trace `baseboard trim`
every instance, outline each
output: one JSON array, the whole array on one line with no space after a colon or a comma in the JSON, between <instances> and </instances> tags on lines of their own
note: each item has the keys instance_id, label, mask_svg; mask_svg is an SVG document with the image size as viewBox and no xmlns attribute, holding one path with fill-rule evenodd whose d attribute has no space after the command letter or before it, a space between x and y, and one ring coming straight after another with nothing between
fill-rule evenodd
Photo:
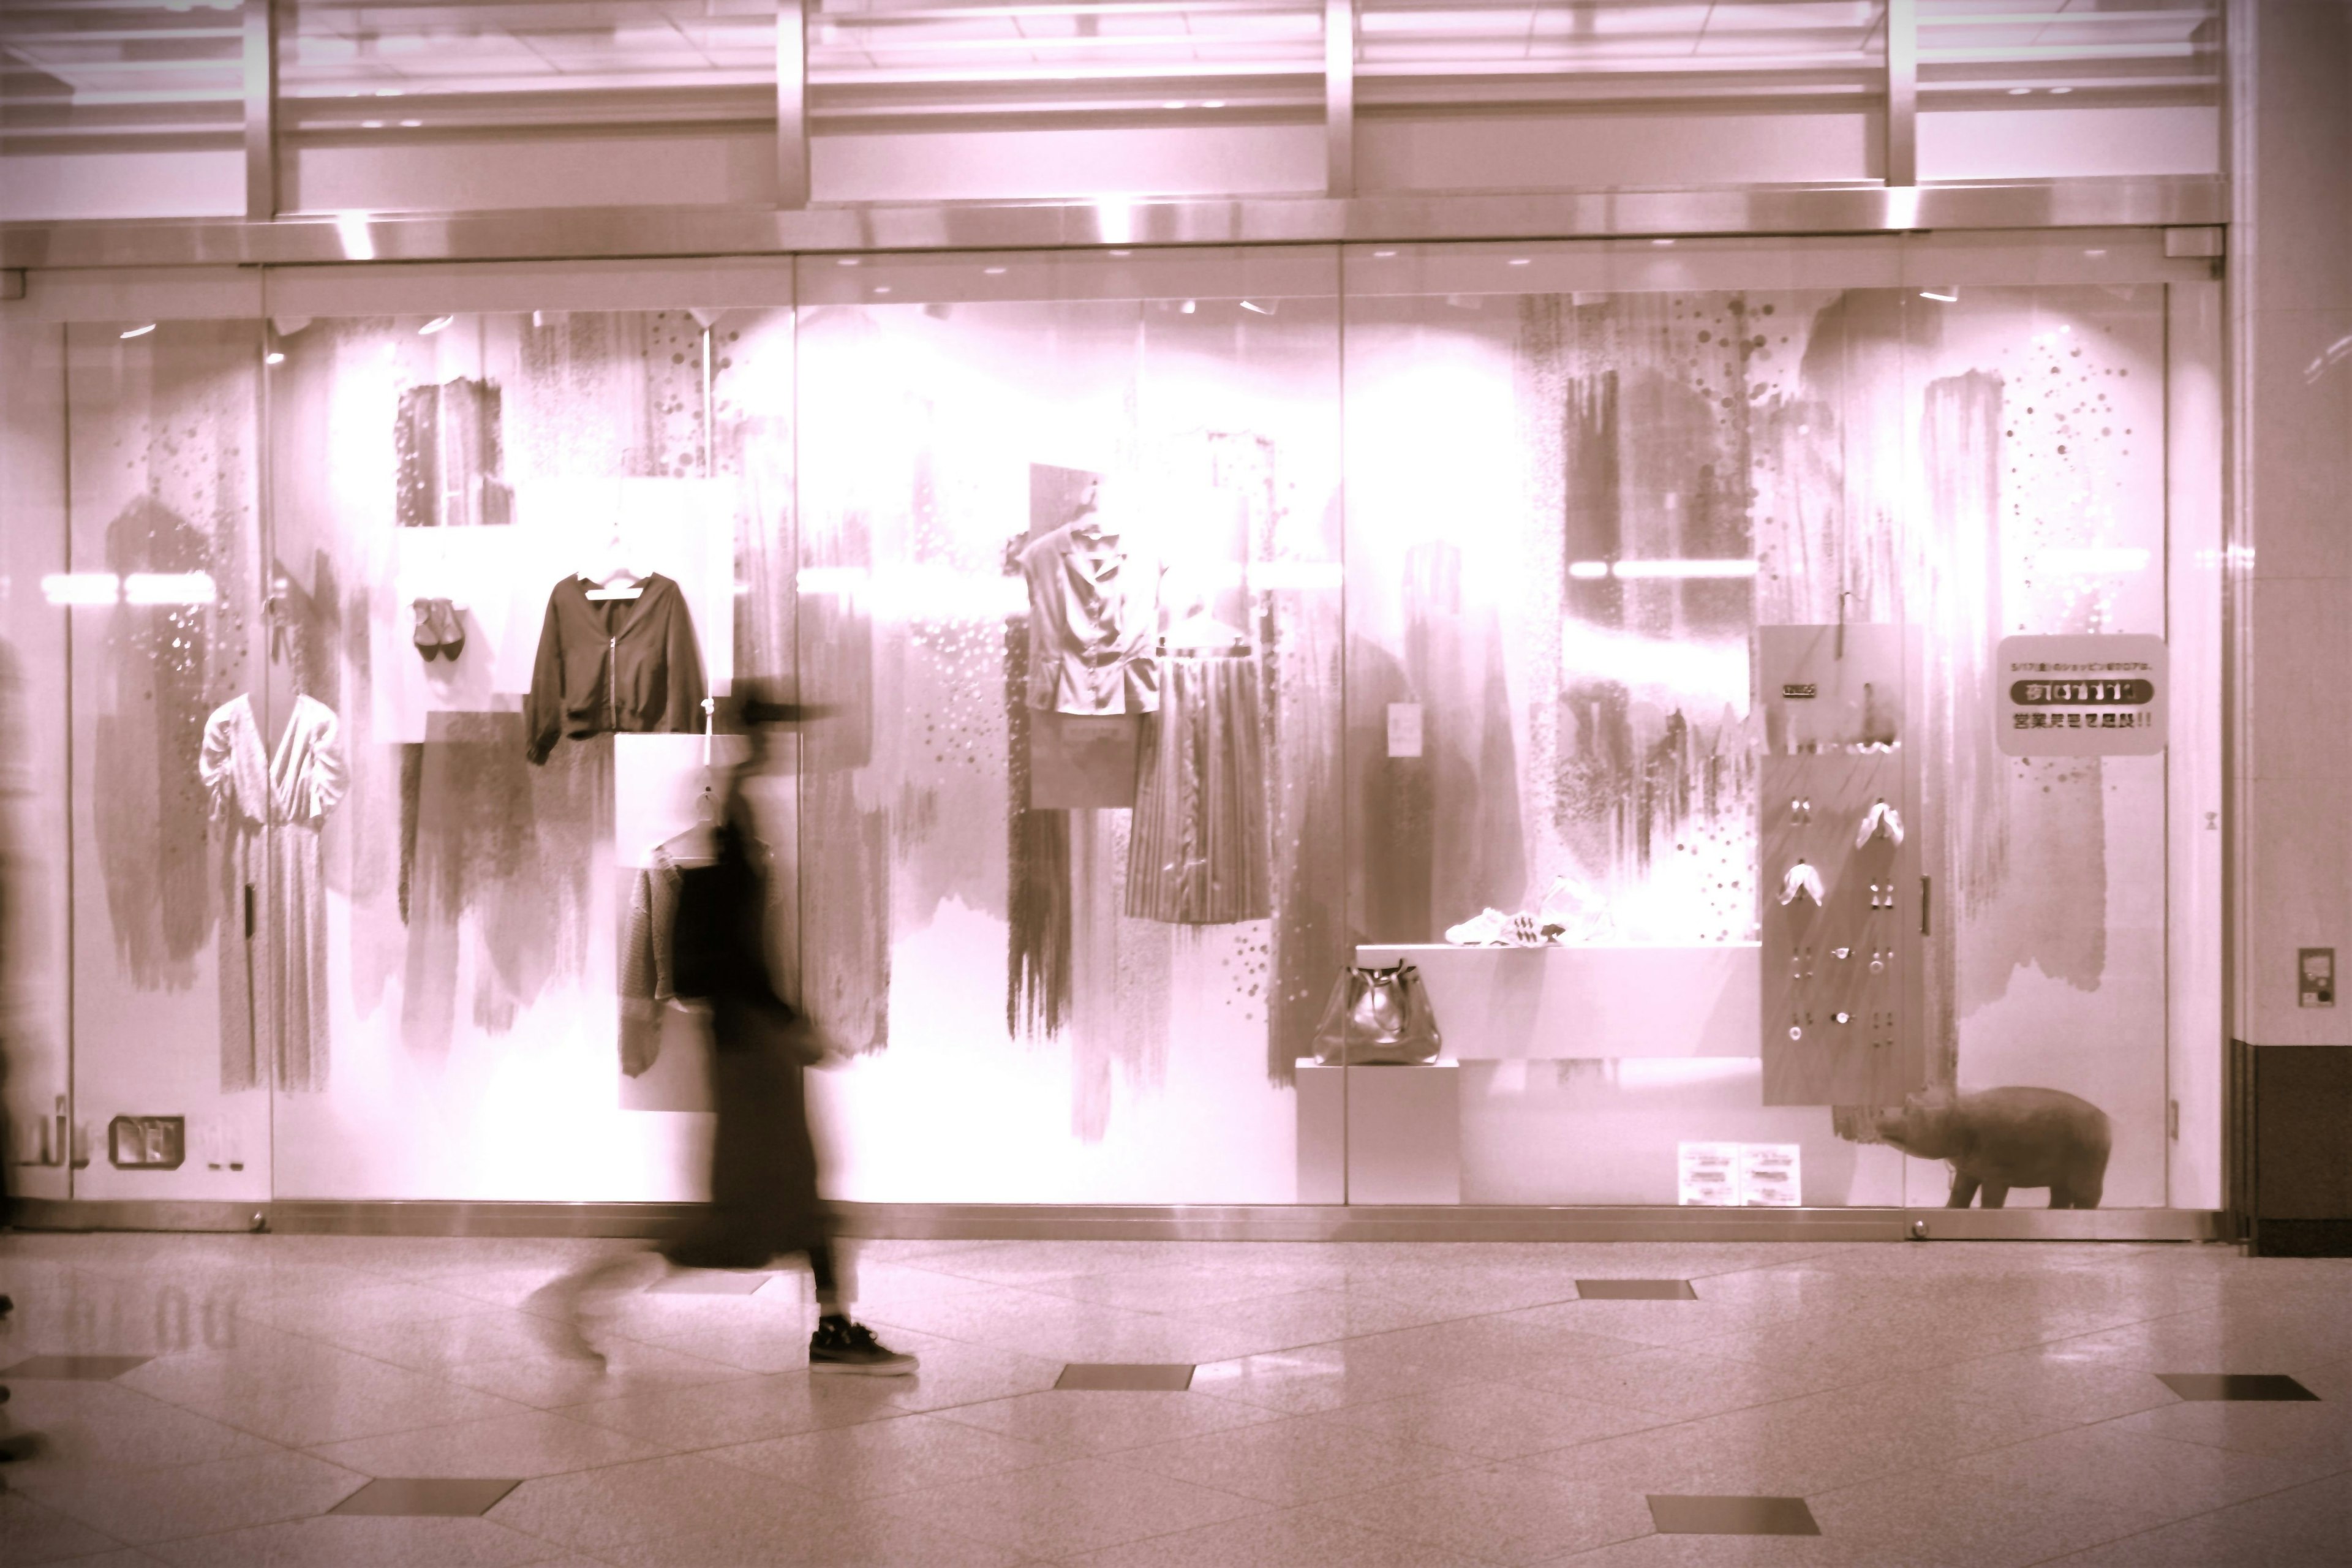
<instances>
[{"instance_id":1,"label":"baseboard trim","mask_svg":"<svg viewBox=\"0 0 2352 1568\"><path fill-rule=\"evenodd\" d=\"M844 1235L857 1237L937 1240L1034 1239L1452 1242L2041 1240L2200 1243L2233 1238L2224 1215L2214 1211L2163 1210L1612 1207L1246 1205L1058 1205L846 1203L835 1205ZM401 1237L656 1238L673 1234L700 1210L695 1204L289 1200L255 1204L33 1200L18 1201L15 1221L19 1229L45 1231L178 1231Z\"/></svg>"}]
</instances>

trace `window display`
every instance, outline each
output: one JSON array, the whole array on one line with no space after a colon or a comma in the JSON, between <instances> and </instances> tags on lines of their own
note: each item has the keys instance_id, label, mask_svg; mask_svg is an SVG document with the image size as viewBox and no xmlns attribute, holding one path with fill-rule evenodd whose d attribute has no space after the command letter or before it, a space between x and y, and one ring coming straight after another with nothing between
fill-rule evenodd
<instances>
[{"instance_id":1,"label":"window display","mask_svg":"<svg viewBox=\"0 0 2352 1568\"><path fill-rule=\"evenodd\" d=\"M708 855L713 784L743 752L731 700L757 678L805 719L745 802L774 858L773 962L835 1058L808 1089L845 1198L906 1202L1651 1204L1958 1204L2047 1191L2053 1206L2158 1206L2216 1133L2168 1131L2196 1001L2218 986L2200 827L2219 754L2218 642L2188 574L2219 539L2173 416L2213 374L2203 270L2147 235L2095 236L822 257L616 271L269 269L232 320L52 323L69 377L70 433L9 414L16 440L57 447L74 485L55 515L26 710L70 737L76 1142L19 1092L13 1114L68 1151L120 1118L183 1125L186 1158L93 1167L85 1195L641 1199L692 1196L709 1142L709 1040L675 1000L677 887ZM2147 725L2027 726L2060 711L2147 713Z\"/></svg>"}]
</instances>

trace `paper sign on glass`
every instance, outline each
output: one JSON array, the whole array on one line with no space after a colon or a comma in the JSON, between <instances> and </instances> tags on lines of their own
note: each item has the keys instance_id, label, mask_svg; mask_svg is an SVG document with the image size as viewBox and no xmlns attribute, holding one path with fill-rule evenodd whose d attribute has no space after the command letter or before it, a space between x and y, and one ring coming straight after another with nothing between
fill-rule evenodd
<instances>
[{"instance_id":1,"label":"paper sign on glass","mask_svg":"<svg viewBox=\"0 0 2352 1568\"><path fill-rule=\"evenodd\" d=\"M1418 758L1423 754L1423 716L1422 705L1418 703L1391 703L1387 706L1387 755L1391 758Z\"/></svg>"},{"instance_id":2,"label":"paper sign on glass","mask_svg":"<svg viewBox=\"0 0 2352 1568\"><path fill-rule=\"evenodd\" d=\"M1993 676L1996 686L1994 711L2000 750L2012 756L2150 755L2165 750L2168 670L2165 640L2152 636L2095 635L2008 637L1998 644Z\"/></svg>"},{"instance_id":3,"label":"paper sign on glass","mask_svg":"<svg viewBox=\"0 0 2352 1568\"><path fill-rule=\"evenodd\" d=\"M1678 1142L1678 1203L1684 1205L1737 1206L1739 1202L1741 1144L1719 1142Z\"/></svg>"},{"instance_id":4,"label":"paper sign on glass","mask_svg":"<svg viewBox=\"0 0 2352 1568\"><path fill-rule=\"evenodd\" d=\"M1747 1206L1801 1206L1801 1144L1744 1144L1740 1146L1740 1202Z\"/></svg>"}]
</instances>

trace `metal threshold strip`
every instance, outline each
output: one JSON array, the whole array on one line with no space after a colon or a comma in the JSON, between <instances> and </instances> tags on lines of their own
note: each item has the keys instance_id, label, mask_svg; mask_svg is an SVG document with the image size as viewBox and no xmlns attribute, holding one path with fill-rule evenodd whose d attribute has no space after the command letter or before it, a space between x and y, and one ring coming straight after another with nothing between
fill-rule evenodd
<instances>
[{"instance_id":1,"label":"metal threshold strip","mask_svg":"<svg viewBox=\"0 0 2352 1568\"><path fill-rule=\"evenodd\" d=\"M1592 1242L1596 1241L1851 1242L1923 1240L2219 1241L2235 1238L2227 1215L2212 1211L2153 1209L1737 1208L1639 1206L1059 1205L849 1203L835 1205L844 1234L853 1237L921 1239L1077 1239L1189 1241ZM19 1228L53 1231L129 1230L484 1237L648 1237L668 1234L700 1210L692 1204L286 1200L258 1204L20 1200Z\"/></svg>"},{"instance_id":2,"label":"metal threshold strip","mask_svg":"<svg viewBox=\"0 0 2352 1568\"><path fill-rule=\"evenodd\" d=\"M703 257L835 252L947 251L1688 236L1874 234L1913 231L2221 225L2229 216L2226 182L2211 176L2169 176L1919 185L1845 184L1472 195L1222 198L1120 196L1085 200L814 206L797 210L684 206L451 213L341 213L269 219L23 223L0 226L0 268L21 268Z\"/></svg>"}]
</instances>

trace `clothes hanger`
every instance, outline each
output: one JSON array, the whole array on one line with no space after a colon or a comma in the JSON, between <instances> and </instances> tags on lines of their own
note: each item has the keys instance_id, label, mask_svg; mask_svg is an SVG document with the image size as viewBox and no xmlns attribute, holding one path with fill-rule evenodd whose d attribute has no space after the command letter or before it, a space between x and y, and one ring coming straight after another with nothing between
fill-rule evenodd
<instances>
[{"instance_id":1,"label":"clothes hanger","mask_svg":"<svg viewBox=\"0 0 2352 1568\"><path fill-rule=\"evenodd\" d=\"M610 571L600 580L583 575L583 580L597 584L586 590L585 596L590 602L598 602L638 599L642 595L646 579L626 566L618 566Z\"/></svg>"},{"instance_id":2,"label":"clothes hanger","mask_svg":"<svg viewBox=\"0 0 2352 1568\"><path fill-rule=\"evenodd\" d=\"M1245 634L1202 610L1171 626L1160 637L1159 650L1161 655L1244 654L1251 648Z\"/></svg>"}]
</instances>

